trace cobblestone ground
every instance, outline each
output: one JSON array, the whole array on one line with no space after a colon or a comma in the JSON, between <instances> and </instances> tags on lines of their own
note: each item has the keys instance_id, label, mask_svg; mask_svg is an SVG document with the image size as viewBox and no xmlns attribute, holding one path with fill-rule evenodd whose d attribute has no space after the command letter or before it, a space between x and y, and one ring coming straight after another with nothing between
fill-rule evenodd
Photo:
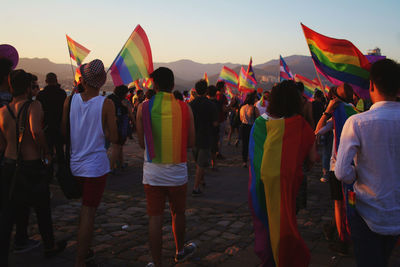
<instances>
[{"instance_id":1,"label":"cobblestone ground","mask_svg":"<svg viewBox=\"0 0 400 267\"><path fill-rule=\"evenodd\" d=\"M251 266L258 266L260 262L253 252L254 235L251 218L247 205L247 191L248 171L240 167L240 149L233 146L225 146L223 152L227 159L220 162L218 172L207 171L205 193L202 197L194 198L190 195L194 177L194 164L189 162L189 177L186 240L195 242L200 247L192 259L176 266ZM96 253L96 262L102 266L144 266L151 260L149 255L146 204L141 182L143 154L135 142L130 140L125 149L125 156L129 166L126 170L108 178L107 188L95 220L95 233L92 247ZM322 225L332 220L333 213L328 185L320 182L320 166L316 165L307 177L309 185L307 208L298 213L298 224L301 233L311 251L311 266L355 266L353 256L341 257L330 251L322 233ZM67 250L57 257L49 260L43 259L40 248L24 254L12 255L11 262L17 266L73 266L76 247L76 237L80 206L80 201L69 201L63 198L56 184L52 187L53 197L53 218L56 237L69 239ZM166 266L172 266L175 249L171 228L171 218L166 203L163 232L163 259ZM34 239L40 239L35 222L35 216L31 216L30 232ZM391 260L391 266L400 266L400 252L397 248Z\"/></svg>"}]
</instances>

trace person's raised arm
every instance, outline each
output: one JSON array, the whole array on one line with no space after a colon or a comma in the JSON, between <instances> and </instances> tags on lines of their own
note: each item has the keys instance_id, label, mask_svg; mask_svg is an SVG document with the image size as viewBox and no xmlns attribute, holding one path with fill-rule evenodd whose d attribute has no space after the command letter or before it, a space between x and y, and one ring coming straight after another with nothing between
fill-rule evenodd
<instances>
[{"instance_id":1,"label":"person's raised arm","mask_svg":"<svg viewBox=\"0 0 400 267\"><path fill-rule=\"evenodd\" d=\"M323 113L320 119L317 124L316 128L315 129L315 134L317 134L320 130L322 128L326 125L327 120L330 118L338 104L340 100L336 98L332 100L331 100L328 105L326 109Z\"/></svg>"},{"instance_id":2,"label":"person's raised arm","mask_svg":"<svg viewBox=\"0 0 400 267\"><path fill-rule=\"evenodd\" d=\"M138 138L138 141L141 148L145 149L144 137L144 133L142 115L142 104L139 104L138 109L137 107L136 124L136 130Z\"/></svg>"},{"instance_id":3,"label":"person's raised arm","mask_svg":"<svg viewBox=\"0 0 400 267\"><path fill-rule=\"evenodd\" d=\"M187 147L190 148L194 147L195 145L195 131L194 120L193 113L191 109L190 105L187 104L188 108L189 116L188 133Z\"/></svg>"},{"instance_id":4,"label":"person's raised arm","mask_svg":"<svg viewBox=\"0 0 400 267\"><path fill-rule=\"evenodd\" d=\"M117 143L118 141L118 133L116 119L115 111L115 107L111 99L106 99L104 100L103 109L103 118L104 122L103 127L107 140L108 140L112 143Z\"/></svg>"}]
</instances>

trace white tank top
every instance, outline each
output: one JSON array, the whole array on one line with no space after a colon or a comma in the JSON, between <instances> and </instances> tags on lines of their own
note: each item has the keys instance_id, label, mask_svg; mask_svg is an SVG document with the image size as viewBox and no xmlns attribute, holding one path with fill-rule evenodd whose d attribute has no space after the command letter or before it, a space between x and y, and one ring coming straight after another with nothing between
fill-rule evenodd
<instances>
[{"instance_id":1,"label":"white tank top","mask_svg":"<svg viewBox=\"0 0 400 267\"><path fill-rule=\"evenodd\" d=\"M97 96L85 102L82 99L81 94L75 94L72 98L70 116L71 154L70 167L71 165L71 171L74 176L85 177L98 177L102 176L110 171L110 167L105 146L105 136L102 125L102 110L105 97L101 96Z\"/></svg>"}]
</instances>

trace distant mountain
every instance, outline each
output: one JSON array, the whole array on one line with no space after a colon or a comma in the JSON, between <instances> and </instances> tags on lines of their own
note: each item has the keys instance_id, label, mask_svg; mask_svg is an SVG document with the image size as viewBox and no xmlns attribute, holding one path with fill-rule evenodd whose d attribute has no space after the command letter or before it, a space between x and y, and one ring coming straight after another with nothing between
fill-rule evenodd
<instances>
[{"instance_id":1,"label":"distant mountain","mask_svg":"<svg viewBox=\"0 0 400 267\"><path fill-rule=\"evenodd\" d=\"M241 64L225 63L204 64L185 59L172 62L164 63L154 63L154 69L162 66L167 67L174 71L176 88L178 90L187 90L193 87L196 81L202 78L205 72L207 72L211 84L216 82L223 66L226 66L239 73ZM49 72L53 72L57 74L59 81L63 86L63 88L71 88L73 79L73 73L69 64L60 64L54 63L45 58L21 58L17 67L33 73L38 76L40 85L44 86L45 75ZM266 89L271 87L273 83L277 82L279 78L279 59L271 60L265 63L253 66L259 86ZM284 58L293 73L297 73L312 79L316 76L315 70L310 56L293 55ZM113 85L110 75L108 75L107 82L103 90L113 90Z\"/></svg>"}]
</instances>

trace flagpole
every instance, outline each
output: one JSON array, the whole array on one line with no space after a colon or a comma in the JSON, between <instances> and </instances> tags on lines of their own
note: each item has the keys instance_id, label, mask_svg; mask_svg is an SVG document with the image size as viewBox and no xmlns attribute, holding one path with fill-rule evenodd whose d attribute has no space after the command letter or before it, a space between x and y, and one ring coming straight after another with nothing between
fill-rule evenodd
<instances>
[{"instance_id":1,"label":"flagpole","mask_svg":"<svg viewBox=\"0 0 400 267\"><path fill-rule=\"evenodd\" d=\"M68 40L66 37L68 50L69 52L69 56L71 68L72 73L73 77L73 80L75 80L75 74L72 63L71 55L68 43ZM67 37L67 35L65 36Z\"/></svg>"},{"instance_id":2,"label":"flagpole","mask_svg":"<svg viewBox=\"0 0 400 267\"><path fill-rule=\"evenodd\" d=\"M120 54L125 47L125 46L130 39L132 35L132 34L135 30L137 27L137 25L134 30L129 37L122 47L121 49L117 55L108 69L106 73L107 75L109 71L114 64Z\"/></svg>"}]
</instances>

